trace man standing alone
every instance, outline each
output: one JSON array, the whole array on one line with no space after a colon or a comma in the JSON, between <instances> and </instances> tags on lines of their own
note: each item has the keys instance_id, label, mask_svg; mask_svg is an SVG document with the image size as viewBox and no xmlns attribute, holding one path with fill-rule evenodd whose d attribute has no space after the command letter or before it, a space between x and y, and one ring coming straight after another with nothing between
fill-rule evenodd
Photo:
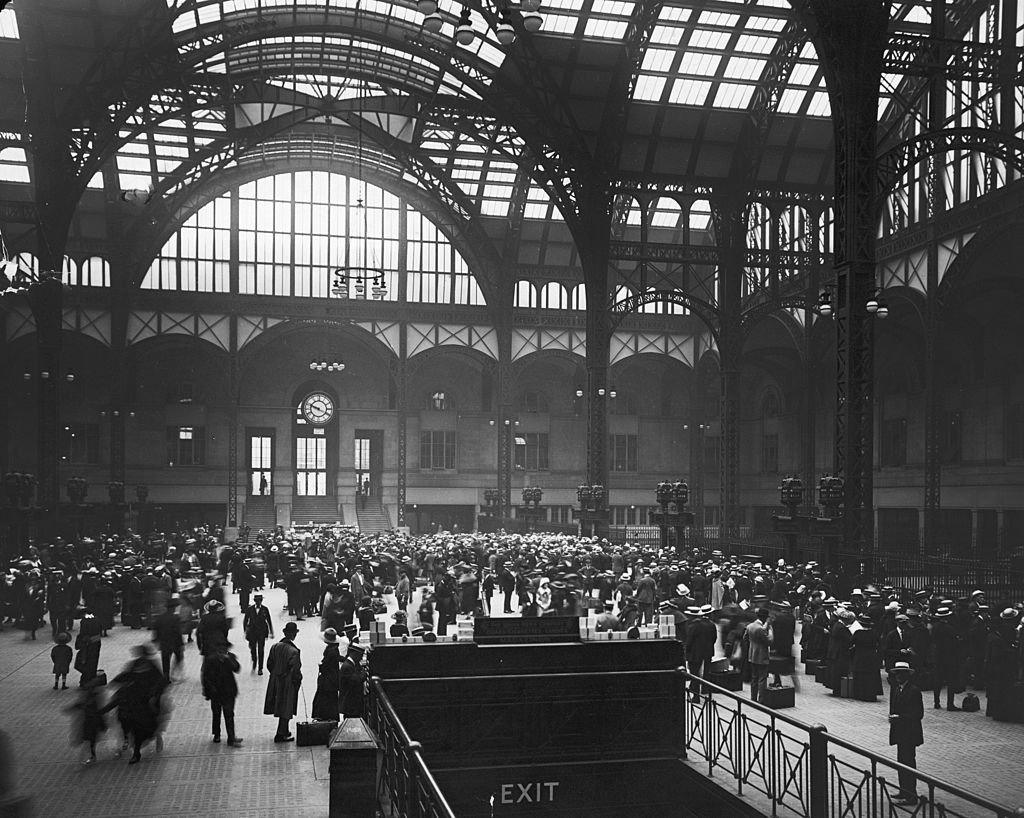
<instances>
[{"instance_id":1,"label":"man standing alone","mask_svg":"<svg viewBox=\"0 0 1024 818\"><path fill-rule=\"evenodd\" d=\"M907 662L897 660L891 671L893 679L891 688L889 721L890 725L889 744L897 746L897 761L907 767L916 768L916 748L923 744L922 720L923 716L923 703L921 690L910 681L911 667ZM899 769L900 796L896 801L911 805L917 803L916 778L913 773Z\"/></svg>"},{"instance_id":2,"label":"man standing alone","mask_svg":"<svg viewBox=\"0 0 1024 818\"><path fill-rule=\"evenodd\" d=\"M235 735L234 705L238 690L234 674L239 671L239 664L236 657L228 651L226 645L218 645L204 657L201 673L203 696L211 702L213 742L220 743L220 725L222 712L227 735L227 744L232 747L239 747L243 740Z\"/></svg>"},{"instance_id":3,"label":"man standing alone","mask_svg":"<svg viewBox=\"0 0 1024 818\"><path fill-rule=\"evenodd\" d=\"M153 624L153 639L158 645L160 650L163 674L165 681L170 682L171 678L170 672L172 655L179 666L183 658L183 643L180 620L176 610L178 603L177 599L172 598L167 601L165 612L156 617Z\"/></svg>"},{"instance_id":4,"label":"man standing alone","mask_svg":"<svg viewBox=\"0 0 1024 818\"><path fill-rule=\"evenodd\" d=\"M265 643L268 637L272 638L274 634L272 622L268 609L262 604L263 594L256 594L253 598L254 602L245 612L243 622L244 633L249 646L252 664L252 670L258 670L258 675L263 675Z\"/></svg>"},{"instance_id":5,"label":"man standing alone","mask_svg":"<svg viewBox=\"0 0 1024 818\"><path fill-rule=\"evenodd\" d=\"M768 632L765 624L768 617L768 610L764 608L759 608L756 614L756 619L747 626L743 638L747 644L747 659L751 669L751 689L750 694L751 700L756 702L766 690L768 666L769 662L769 641Z\"/></svg>"},{"instance_id":6,"label":"man standing alone","mask_svg":"<svg viewBox=\"0 0 1024 818\"><path fill-rule=\"evenodd\" d=\"M264 713L278 718L278 727L274 739L276 743L292 741L295 737L290 733L289 722L297 711L297 700L302 679L300 650L294 645L294 638L298 630L296 622L287 622L283 629L284 636L280 641L274 644L267 658L267 669L270 674L265 700Z\"/></svg>"}]
</instances>

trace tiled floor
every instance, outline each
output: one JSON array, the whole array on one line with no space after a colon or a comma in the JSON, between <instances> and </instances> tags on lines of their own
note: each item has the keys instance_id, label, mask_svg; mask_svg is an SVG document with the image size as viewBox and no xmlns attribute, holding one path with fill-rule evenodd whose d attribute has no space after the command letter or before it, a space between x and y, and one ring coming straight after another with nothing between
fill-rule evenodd
<instances>
[{"instance_id":1,"label":"tiled floor","mask_svg":"<svg viewBox=\"0 0 1024 818\"><path fill-rule=\"evenodd\" d=\"M32 795L36 816L53 817L179 816L192 813L208 816L326 816L328 801L328 755L325 748L297 748L294 743L273 744L276 720L261 714L267 678L250 674L235 596L228 597L229 615L236 617L231 636L243 667L236 706L238 734L246 739L239 750L211 742L209 706L201 697L198 680L199 659L194 643L187 647L184 671L169 693L174 708L160 755L151 746L144 751L142 764L132 766L113 758L116 730L110 731L100 747L98 764L83 768L79 749L69 746L69 716L61 710L74 701L76 680L69 691L52 691L49 629L38 631L38 641L25 641L21 631L0 632L0 727L9 734L16 752L16 775L20 791ZM932 710L926 693L925 744L919 751L919 768L1011 806L1024 805L1024 725L997 723L983 715ZM895 757L887 742L887 704L828 698L823 687L805 679L795 708L784 712L804 722L825 724L829 732ZM316 619L299 623L304 679L300 718L313 697L321 648ZM113 675L128 662L130 648L145 639L146 633L117 626L103 642L100 666ZM277 635L286 620L283 591L265 592ZM493 608L502 610L498 597Z\"/></svg>"}]
</instances>

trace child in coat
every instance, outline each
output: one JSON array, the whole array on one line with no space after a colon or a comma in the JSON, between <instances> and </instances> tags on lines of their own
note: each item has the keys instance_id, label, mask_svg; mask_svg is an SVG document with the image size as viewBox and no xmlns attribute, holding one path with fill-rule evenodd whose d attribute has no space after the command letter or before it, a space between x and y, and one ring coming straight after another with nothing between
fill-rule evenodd
<instances>
[{"instance_id":1,"label":"child in coat","mask_svg":"<svg viewBox=\"0 0 1024 818\"><path fill-rule=\"evenodd\" d=\"M64 709L76 715L73 726L72 743L89 743L89 756L82 762L88 765L96 762L96 745L99 735L107 729L105 719L101 712L98 680L94 678L84 683L80 690L78 702Z\"/></svg>"},{"instance_id":2,"label":"child in coat","mask_svg":"<svg viewBox=\"0 0 1024 818\"><path fill-rule=\"evenodd\" d=\"M53 686L54 691L58 689L58 682L62 683L62 689L67 689L66 678L70 668L73 653L72 649L68 644L70 637L69 633L63 632L57 635L57 644L51 649L51 659L53 663L53 673L55 678Z\"/></svg>"}]
</instances>

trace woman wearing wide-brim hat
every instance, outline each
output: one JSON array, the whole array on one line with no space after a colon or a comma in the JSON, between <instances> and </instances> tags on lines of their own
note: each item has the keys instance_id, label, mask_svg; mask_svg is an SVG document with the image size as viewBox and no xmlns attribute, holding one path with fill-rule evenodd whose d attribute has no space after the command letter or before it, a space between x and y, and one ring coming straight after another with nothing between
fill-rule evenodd
<instances>
[{"instance_id":1,"label":"woman wearing wide-brim hat","mask_svg":"<svg viewBox=\"0 0 1024 818\"><path fill-rule=\"evenodd\" d=\"M880 640L872 618L865 613L856 618L861 627L854 632L851 639L851 673L853 680L852 697L864 701L876 701L877 697L883 694L880 671L881 665Z\"/></svg>"}]
</instances>

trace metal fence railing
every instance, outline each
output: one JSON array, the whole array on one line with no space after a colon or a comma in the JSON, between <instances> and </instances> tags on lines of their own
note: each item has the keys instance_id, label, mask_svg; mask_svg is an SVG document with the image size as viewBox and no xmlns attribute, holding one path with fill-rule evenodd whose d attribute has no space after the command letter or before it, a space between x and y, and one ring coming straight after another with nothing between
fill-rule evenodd
<instances>
[{"instance_id":1,"label":"metal fence railing","mask_svg":"<svg viewBox=\"0 0 1024 818\"><path fill-rule=\"evenodd\" d=\"M378 802L382 810L386 810L388 815L406 818L454 818L454 814L423 758L420 743L411 739L402 724L382 687L379 679L375 678L371 681L371 694L368 699L369 705L368 720L382 744L383 757L382 772L378 788Z\"/></svg>"},{"instance_id":2,"label":"metal fence railing","mask_svg":"<svg viewBox=\"0 0 1024 818\"><path fill-rule=\"evenodd\" d=\"M889 758L828 733L823 726L804 723L714 685L703 683L711 695L702 696L699 702L688 700L684 712L684 758L700 765L712 779L724 779L739 794L768 800L770 815L813 818L1008 818L1024 812L995 802L919 770L912 770ZM900 771L913 773L922 799L914 806L896 803L901 794L898 782ZM696 678L681 668L677 671L690 682Z\"/></svg>"}]
</instances>

